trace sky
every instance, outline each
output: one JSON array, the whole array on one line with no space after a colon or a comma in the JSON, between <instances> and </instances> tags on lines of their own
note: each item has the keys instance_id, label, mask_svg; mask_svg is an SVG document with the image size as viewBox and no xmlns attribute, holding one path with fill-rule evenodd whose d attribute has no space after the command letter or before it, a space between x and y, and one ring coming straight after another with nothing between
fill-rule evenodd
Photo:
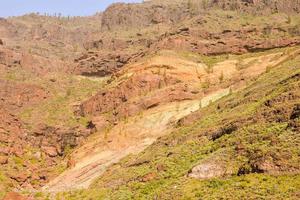
<instances>
[{"instance_id":1,"label":"sky","mask_svg":"<svg viewBox=\"0 0 300 200\"><path fill-rule=\"evenodd\" d=\"M99 11L103 11L108 6L112 3L119 2L127 2L125 3L134 2L141 2L141 0L0 0L0 17L19 16L27 13L38 12L42 14L47 13L52 14L57 13L61 13L65 16L71 15L69 16L85 16L92 15Z\"/></svg>"}]
</instances>

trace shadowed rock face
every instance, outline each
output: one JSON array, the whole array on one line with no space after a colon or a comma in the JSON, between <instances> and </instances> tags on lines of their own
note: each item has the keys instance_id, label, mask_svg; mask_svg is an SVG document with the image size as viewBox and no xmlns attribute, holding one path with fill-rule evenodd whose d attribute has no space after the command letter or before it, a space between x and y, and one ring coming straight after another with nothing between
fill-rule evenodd
<instances>
[{"instance_id":1,"label":"shadowed rock face","mask_svg":"<svg viewBox=\"0 0 300 200\"><path fill-rule=\"evenodd\" d=\"M110 75L119 71L122 67L135 59L135 57L141 57L145 54L141 53L133 54L126 54L126 52L124 52L120 51L115 53L111 53L91 52L92 53L82 55L80 58L75 59L75 63L77 63L76 67L74 69L74 73L76 74L80 74L86 76L102 77Z\"/></svg>"}]
</instances>

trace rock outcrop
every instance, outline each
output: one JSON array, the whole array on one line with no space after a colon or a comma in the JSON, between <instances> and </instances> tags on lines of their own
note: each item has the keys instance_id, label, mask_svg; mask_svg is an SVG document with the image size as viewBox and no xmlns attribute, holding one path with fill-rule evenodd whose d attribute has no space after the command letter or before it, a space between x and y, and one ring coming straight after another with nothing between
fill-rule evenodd
<instances>
[{"instance_id":1,"label":"rock outcrop","mask_svg":"<svg viewBox=\"0 0 300 200\"><path fill-rule=\"evenodd\" d=\"M53 127L42 124L40 124L36 129L31 137L31 145L35 147L39 148L44 152L50 157L64 156L66 150L73 148L80 145L84 140L86 138L90 135L95 132L94 126L90 129L82 127L65 128L61 127Z\"/></svg>"},{"instance_id":2,"label":"rock outcrop","mask_svg":"<svg viewBox=\"0 0 300 200\"><path fill-rule=\"evenodd\" d=\"M200 14L207 12L208 10L216 8L226 10L230 10L253 14L265 15L274 13L275 12L296 13L300 13L300 2L291 0L274 0L270 1L256 0L216 0L200 1L196 0L166 1L160 1L155 0L147 2L134 4L117 3L111 6L103 13L102 22L102 29L109 30L135 28L142 28L157 24L173 24Z\"/></svg>"},{"instance_id":3,"label":"rock outcrop","mask_svg":"<svg viewBox=\"0 0 300 200\"><path fill-rule=\"evenodd\" d=\"M141 57L141 55L128 55L125 53L120 52L112 53L105 54L105 53L90 52L87 54L83 55L75 60L75 63L78 63L74 70L75 75L76 74L80 74L86 76L102 77L110 75L115 73L119 71L124 65L128 64L129 60L132 61L133 59L137 57Z\"/></svg>"},{"instance_id":4,"label":"rock outcrop","mask_svg":"<svg viewBox=\"0 0 300 200\"><path fill-rule=\"evenodd\" d=\"M269 1L259 0L212 0L210 5L212 6L216 6L223 9L228 10L237 10L248 13L266 15L266 14L270 14L276 12L295 13L299 13L300 11L300 3L299 1L289 0L273 0Z\"/></svg>"},{"instance_id":5,"label":"rock outcrop","mask_svg":"<svg viewBox=\"0 0 300 200\"><path fill-rule=\"evenodd\" d=\"M120 3L114 4L107 9L103 14L102 19L102 29L107 30L121 29L128 28L141 28L157 24L165 23L165 24L177 22L182 20L188 16L188 11L186 8L186 4L182 3L174 3L170 1L163 1L165 2L157 1L150 1L142 4L130 4Z\"/></svg>"},{"instance_id":6,"label":"rock outcrop","mask_svg":"<svg viewBox=\"0 0 300 200\"><path fill-rule=\"evenodd\" d=\"M166 35L160 38L158 42L153 44L151 47L157 50L162 49L175 49L181 51L187 51L196 52L200 54L209 55L232 54L241 54L245 53L261 51L271 49L299 45L300 43L300 39L299 35L295 35L294 37L284 38L271 39L267 41L261 38L253 39L254 36L262 35L266 28L260 30L258 29L244 29L236 31L234 30L224 30L220 33L216 33L202 32L200 38L196 29L192 30L187 30L184 35L180 34L172 33ZM280 29L279 28L279 32L286 33L288 32L288 30ZM268 31L278 31L276 28L272 28Z\"/></svg>"},{"instance_id":7,"label":"rock outcrop","mask_svg":"<svg viewBox=\"0 0 300 200\"><path fill-rule=\"evenodd\" d=\"M134 63L136 60L144 55L154 54L162 49L166 49L180 51L189 51L206 55L233 54L240 54L261 51L269 49L293 46L300 44L299 26L292 23L291 17L286 17L286 13L299 13L300 2L284 1L272 1L268 3L264 1L208 1L207 5L202 4L205 1L195 1L152 1L141 4L115 4L110 7L103 13L102 24L102 30L105 34L109 30L126 34L128 29L132 31L133 36L126 39L122 36L111 39L104 34L103 38L86 43L85 48L89 51L74 61L79 62L75 68L74 72L84 75L101 76L109 75L118 71L129 63ZM232 10L236 13L245 12L247 15L255 17L275 13L279 13L282 15L270 17L269 21L279 22L277 25L269 24L261 25L248 23L238 28L230 26L235 20L235 14L229 14L212 18L209 14L210 9L213 13L217 9ZM154 20L155 17L153 13L158 13L160 20ZM149 33L148 28L150 27L156 31ZM211 29L212 26L217 26L217 29ZM137 27L142 30L134 30ZM161 12L156 12L157 8ZM284 6L286 2L287 7Z\"/></svg>"},{"instance_id":8,"label":"rock outcrop","mask_svg":"<svg viewBox=\"0 0 300 200\"><path fill-rule=\"evenodd\" d=\"M10 80L0 80L0 155L0 163L4 168L5 175L11 180L13 185L18 185L28 189L36 188L46 183L53 175L53 169L60 163L71 149L81 145L84 140L96 130L91 124L89 127L80 126L68 127L53 127L42 124L36 128L29 127L25 122L20 119L20 112L28 108L33 107L51 98L50 92L45 90L43 87L31 84Z\"/></svg>"},{"instance_id":9,"label":"rock outcrop","mask_svg":"<svg viewBox=\"0 0 300 200\"><path fill-rule=\"evenodd\" d=\"M76 147L83 143L84 140L95 131L94 128L89 129L84 127L65 128L59 127L50 127L45 125L41 125L35 129L33 133L29 132L25 127L21 120L14 115L8 113L7 111L0 109L0 142L2 145L0 148L0 161L1 165L14 165L14 160L8 159L13 156L17 157L25 168L25 172L21 172L17 169L10 170L8 173L10 178L18 184L28 188L33 187L39 187L40 185L31 186L32 182L36 181L43 186L51 177L51 167L55 167L71 149ZM29 159L37 161L34 164L22 159L25 155ZM40 162L47 164L43 168L39 168ZM34 153L31 151L35 149Z\"/></svg>"},{"instance_id":10,"label":"rock outcrop","mask_svg":"<svg viewBox=\"0 0 300 200\"><path fill-rule=\"evenodd\" d=\"M204 163L203 163L194 167L188 175L190 177L198 179L204 179L221 178L232 174L229 169L226 168L226 164L212 160L211 160Z\"/></svg>"}]
</instances>

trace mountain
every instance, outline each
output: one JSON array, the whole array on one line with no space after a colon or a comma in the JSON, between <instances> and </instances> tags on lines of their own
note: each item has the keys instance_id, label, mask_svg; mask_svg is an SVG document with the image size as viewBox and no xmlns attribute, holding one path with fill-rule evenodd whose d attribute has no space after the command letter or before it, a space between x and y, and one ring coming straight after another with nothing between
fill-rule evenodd
<instances>
[{"instance_id":1,"label":"mountain","mask_svg":"<svg viewBox=\"0 0 300 200\"><path fill-rule=\"evenodd\" d=\"M300 72L300 1L282 0L234 0L230 1L208 0L153 0L140 3L127 4L123 3L113 4L103 12L87 17L68 17L34 14L0 19L0 198L9 199L255 199L298 199L300 188L299 166Z\"/></svg>"}]
</instances>

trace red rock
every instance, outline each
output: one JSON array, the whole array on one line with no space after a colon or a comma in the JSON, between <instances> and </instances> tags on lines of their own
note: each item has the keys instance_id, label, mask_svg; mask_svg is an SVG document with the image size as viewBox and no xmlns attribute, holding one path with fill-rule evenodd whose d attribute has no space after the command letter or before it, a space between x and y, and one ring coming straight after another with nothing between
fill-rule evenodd
<instances>
[{"instance_id":1,"label":"red rock","mask_svg":"<svg viewBox=\"0 0 300 200\"><path fill-rule=\"evenodd\" d=\"M15 173L10 175L10 178L15 180L20 183L22 183L26 181L30 176L29 177L28 173L24 172L18 172L20 173Z\"/></svg>"},{"instance_id":2,"label":"red rock","mask_svg":"<svg viewBox=\"0 0 300 200\"><path fill-rule=\"evenodd\" d=\"M71 158L69 158L67 163L67 167L70 168L71 168L75 167L76 163L75 159Z\"/></svg>"},{"instance_id":3,"label":"red rock","mask_svg":"<svg viewBox=\"0 0 300 200\"><path fill-rule=\"evenodd\" d=\"M201 96L202 92L194 93L195 89L180 82L185 81L183 76L178 76L174 74L166 76L150 72L145 69L144 71L136 73L117 87L100 92L91 98L82 103L81 108L81 115L94 115L96 116L102 113L106 113L115 110L114 117L118 119L124 117L132 116L144 110L149 109L164 103L194 99ZM98 119L92 122L97 125ZM151 93L151 95L143 95L146 93ZM171 87L165 87L165 86L174 85ZM160 70L160 65L156 67ZM138 97L139 101L135 101Z\"/></svg>"},{"instance_id":4,"label":"red rock","mask_svg":"<svg viewBox=\"0 0 300 200\"><path fill-rule=\"evenodd\" d=\"M99 116L92 118L92 122L95 124L96 128L98 131L102 131L105 130L106 127L110 125L110 122L103 116Z\"/></svg>"},{"instance_id":5,"label":"red rock","mask_svg":"<svg viewBox=\"0 0 300 200\"><path fill-rule=\"evenodd\" d=\"M0 156L0 164L3 165L8 163L8 157L6 156Z\"/></svg>"},{"instance_id":6,"label":"red rock","mask_svg":"<svg viewBox=\"0 0 300 200\"><path fill-rule=\"evenodd\" d=\"M10 150L9 149L8 147L0 147L0 154L7 155L8 155Z\"/></svg>"},{"instance_id":7,"label":"red rock","mask_svg":"<svg viewBox=\"0 0 300 200\"><path fill-rule=\"evenodd\" d=\"M8 193L7 193L3 200L30 200L28 198L21 195L15 192L10 192Z\"/></svg>"},{"instance_id":8,"label":"red rock","mask_svg":"<svg viewBox=\"0 0 300 200\"><path fill-rule=\"evenodd\" d=\"M12 147L11 152L15 155L19 157L21 157L24 153L23 147L20 145L14 145L16 146Z\"/></svg>"},{"instance_id":9,"label":"red rock","mask_svg":"<svg viewBox=\"0 0 300 200\"><path fill-rule=\"evenodd\" d=\"M22 184L21 187L26 190L31 191L35 190L34 189L34 188L30 183L26 182Z\"/></svg>"},{"instance_id":10,"label":"red rock","mask_svg":"<svg viewBox=\"0 0 300 200\"><path fill-rule=\"evenodd\" d=\"M79 74L87 76L106 76L114 73L118 71L122 67L128 63L129 63L129 60L133 60L133 58L138 57L139 54L129 54L122 52L118 51L120 52L108 53L103 53L95 52L87 54L85 54L79 58L75 59L75 62L78 63L74 70L76 74ZM95 63L99 63L96 66ZM122 47L117 47L120 48Z\"/></svg>"},{"instance_id":11,"label":"red rock","mask_svg":"<svg viewBox=\"0 0 300 200\"><path fill-rule=\"evenodd\" d=\"M56 148L57 147L53 147L49 146L51 147L42 147L42 148L47 155L51 157L55 157L58 156L58 152Z\"/></svg>"},{"instance_id":12,"label":"red rock","mask_svg":"<svg viewBox=\"0 0 300 200\"><path fill-rule=\"evenodd\" d=\"M4 143L8 141L8 135L4 133L7 131L5 131L5 127L1 128L3 127L0 127L0 144L1 142ZM3 129L3 133L2 131Z\"/></svg>"}]
</instances>

